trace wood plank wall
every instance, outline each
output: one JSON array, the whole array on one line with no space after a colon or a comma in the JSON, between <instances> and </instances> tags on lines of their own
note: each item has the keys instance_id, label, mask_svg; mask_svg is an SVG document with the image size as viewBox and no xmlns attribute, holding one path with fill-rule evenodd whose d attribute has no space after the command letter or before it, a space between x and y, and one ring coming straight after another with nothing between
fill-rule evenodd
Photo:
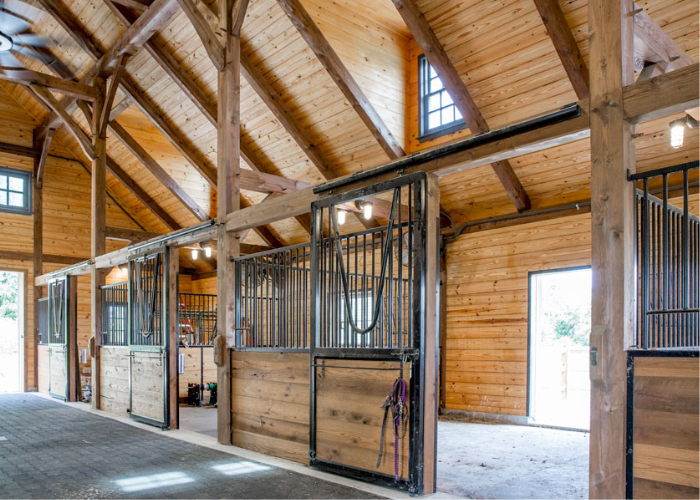
<instances>
[{"instance_id":1,"label":"wood plank wall","mask_svg":"<svg viewBox=\"0 0 700 500\"><path fill-rule=\"evenodd\" d=\"M100 407L102 410L122 416L128 416L127 412L129 401L129 366L128 347L118 347L120 346L108 347L104 346L99 348L101 353L100 374Z\"/></svg>"},{"instance_id":2,"label":"wood plank wall","mask_svg":"<svg viewBox=\"0 0 700 500\"><path fill-rule=\"evenodd\" d=\"M536 271L590 265L590 214L569 217L463 235L447 246L447 280L446 405L448 409L520 415L526 415L527 400L528 302L529 272Z\"/></svg>"},{"instance_id":3,"label":"wood plank wall","mask_svg":"<svg viewBox=\"0 0 700 500\"><path fill-rule=\"evenodd\" d=\"M309 353L233 352L231 356L232 361L231 382L232 430L232 445L306 464L309 458Z\"/></svg>"},{"instance_id":4,"label":"wood plank wall","mask_svg":"<svg viewBox=\"0 0 700 500\"><path fill-rule=\"evenodd\" d=\"M698 474L700 458L698 429L700 425L699 414L699 367L698 358L658 357L634 357L633 459L633 498L698 498L700 492Z\"/></svg>"}]
</instances>

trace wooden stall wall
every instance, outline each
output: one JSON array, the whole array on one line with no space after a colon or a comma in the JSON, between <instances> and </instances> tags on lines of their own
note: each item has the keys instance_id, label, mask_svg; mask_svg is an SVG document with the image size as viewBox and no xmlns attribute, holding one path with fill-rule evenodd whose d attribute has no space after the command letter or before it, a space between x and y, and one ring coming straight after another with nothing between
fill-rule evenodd
<instances>
[{"instance_id":1,"label":"wooden stall wall","mask_svg":"<svg viewBox=\"0 0 700 500\"><path fill-rule=\"evenodd\" d=\"M190 383L200 384L217 383L217 373L216 366L213 359L213 347L186 347L180 346L178 351L180 355L184 355L184 373L179 374L178 378L179 394L180 401L187 397L188 392L187 388Z\"/></svg>"},{"instance_id":2,"label":"wooden stall wall","mask_svg":"<svg viewBox=\"0 0 700 500\"><path fill-rule=\"evenodd\" d=\"M309 458L309 354L303 353L233 352L231 356L232 364L231 377L232 445L306 464Z\"/></svg>"},{"instance_id":3,"label":"wooden stall wall","mask_svg":"<svg viewBox=\"0 0 700 500\"><path fill-rule=\"evenodd\" d=\"M38 392L48 394L49 386L49 346L45 345L40 345L37 350L38 356L37 355L38 364L37 362L38 370L37 381L38 387L37 385Z\"/></svg>"},{"instance_id":4,"label":"wooden stall wall","mask_svg":"<svg viewBox=\"0 0 700 500\"><path fill-rule=\"evenodd\" d=\"M525 416L527 407L528 353L528 272L590 265L590 214L573 216L462 235L454 242L447 245L447 320L445 400L447 409L507 414Z\"/></svg>"},{"instance_id":5,"label":"wooden stall wall","mask_svg":"<svg viewBox=\"0 0 700 500\"><path fill-rule=\"evenodd\" d=\"M99 348L101 353L100 374L100 409L117 415L124 416L128 415L127 411L129 403L129 352L127 347L116 346L112 347L103 346Z\"/></svg>"},{"instance_id":6,"label":"wooden stall wall","mask_svg":"<svg viewBox=\"0 0 700 500\"><path fill-rule=\"evenodd\" d=\"M632 447L633 459L633 498L698 498L700 493L698 472L700 464L699 440L698 431L700 425L699 414L699 368L698 357L657 357L635 356L634 360L633 437Z\"/></svg>"}]
</instances>

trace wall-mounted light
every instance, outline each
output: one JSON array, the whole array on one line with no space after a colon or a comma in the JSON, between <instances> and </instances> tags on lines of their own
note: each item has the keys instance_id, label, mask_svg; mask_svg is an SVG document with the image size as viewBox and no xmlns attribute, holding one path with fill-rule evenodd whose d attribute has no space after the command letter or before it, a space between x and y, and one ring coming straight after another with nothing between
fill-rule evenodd
<instances>
[{"instance_id":1,"label":"wall-mounted light","mask_svg":"<svg viewBox=\"0 0 700 500\"><path fill-rule=\"evenodd\" d=\"M672 121L669 125L670 129L670 143L672 147L677 149L683 146L685 128L698 128L698 121L691 116L686 114L685 117Z\"/></svg>"},{"instance_id":2,"label":"wall-mounted light","mask_svg":"<svg viewBox=\"0 0 700 500\"><path fill-rule=\"evenodd\" d=\"M128 275L128 267L125 265L119 268L121 275L126 278Z\"/></svg>"},{"instance_id":3,"label":"wall-mounted light","mask_svg":"<svg viewBox=\"0 0 700 500\"><path fill-rule=\"evenodd\" d=\"M372 217L372 204L368 201L363 201L361 206L362 208L362 212L365 217L366 220L370 220Z\"/></svg>"},{"instance_id":4,"label":"wall-mounted light","mask_svg":"<svg viewBox=\"0 0 700 500\"><path fill-rule=\"evenodd\" d=\"M193 261L194 260L198 260L199 250L195 248L196 249L192 249L191 253Z\"/></svg>"},{"instance_id":5,"label":"wall-mounted light","mask_svg":"<svg viewBox=\"0 0 700 500\"><path fill-rule=\"evenodd\" d=\"M210 244L203 244L201 245L204 250L205 256L208 258L212 256L212 248Z\"/></svg>"},{"instance_id":6,"label":"wall-mounted light","mask_svg":"<svg viewBox=\"0 0 700 500\"><path fill-rule=\"evenodd\" d=\"M338 209L337 214L337 216L338 224L342 225L345 223L346 219L347 212L346 210Z\"/></svg>"}]
</instances>

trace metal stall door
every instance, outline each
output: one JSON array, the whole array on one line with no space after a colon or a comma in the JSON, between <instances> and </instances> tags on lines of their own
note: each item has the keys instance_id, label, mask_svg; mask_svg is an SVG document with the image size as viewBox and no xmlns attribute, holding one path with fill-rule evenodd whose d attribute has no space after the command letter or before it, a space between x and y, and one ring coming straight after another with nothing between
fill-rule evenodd
<instances>
[{"instance_id":1,"label":"metal stall door","mask_svg":"<svg viewBox=\"0 0 700 500\"><path fill-rule=\"evenodd\" d=\"M130 417L136 420L163 428L167 428L168 416L168 386L167 331L165 327L166 296L164 285L164 251L150 254L129 260L129 405L128 410Z\"/></svg>"},{"instance_id":2,"label":"metal stall door","mask_svg":"<svg viewBox=\"0 0 700 500\"><path fill-rule=\"evenodd\" d=\"M69 295L69 281L67 277L61 277L53 280L48 284L48 336L47 340L48 348L48 391L51 396L62 400L67 401L69 396L69 379L68 368L69 358L68 354L70 337L68 333Z\"/></svg>"},{"instance_id":3,"label":"metal stall door","mask_svg":"<svg viewBox=\"0 0 700 500\"><path fill-rule=\"evenodd\" d=\"M310 345L310 465L329 471L417 493L423 493L423 364L425 326L422 312L426 302L424 291L426 239L426 175L418 172L356 191L328 197L312 204L311 307L312 341ZM357 231L367 203L374 204L379 227ZM349 211L362 210L353 217Z\"/></svg>"}]
</instances>

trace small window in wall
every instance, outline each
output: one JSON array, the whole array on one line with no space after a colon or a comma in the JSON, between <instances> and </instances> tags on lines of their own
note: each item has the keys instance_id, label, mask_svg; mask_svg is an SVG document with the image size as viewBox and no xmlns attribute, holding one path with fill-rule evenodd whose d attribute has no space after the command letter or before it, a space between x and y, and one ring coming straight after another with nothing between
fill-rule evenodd
<instances>
[{"instance_id":1,"label":"small window in wall","mask_svg":"<svg viewBox=\"0 0 700 500\"><path fill-rule=\"evenodd\" d=\"M460 130L466 126L462 116L443 84L437 73L428 62L425 56L420 56L419 62L420 110L420 123L421 127L419 141L429 140Z\"/></svg>"},{"instance_id":2,"label":"small window in wall","mask_svg":"<svg viewBox=\"0 0 700 500\"><path fill-rule=\"evenodd\" d=\"M31 215L31 173L27 171L17 170L4 167L0 167L0 212L5 212Z\"/></svg>"}]
</instances>

